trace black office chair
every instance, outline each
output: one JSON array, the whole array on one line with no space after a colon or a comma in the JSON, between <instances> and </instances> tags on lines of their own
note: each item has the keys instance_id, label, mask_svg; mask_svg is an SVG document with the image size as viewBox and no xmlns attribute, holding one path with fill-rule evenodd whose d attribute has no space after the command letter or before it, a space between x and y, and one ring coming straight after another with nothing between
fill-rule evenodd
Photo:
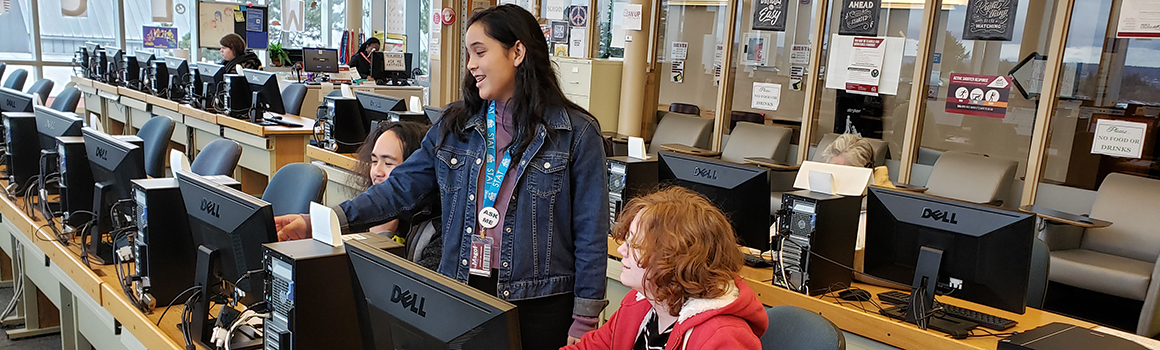
<instances>
[{"instance_id":1,"label":"black office chair","mask_svg":"<svg viewBox=\"0 0 1160 350\"><path fill-rule=\"evenodd\" d=\"M326 173L318 167L308 163L294 163L283 166L272 176L261 198L272 205L275 216L291 214L308 214L310 202L322 202L325 191L327 179Z\"/></svg>"},{"instance_id":2,"label":"black office chair","mask_svg":"<svg viewBox=\"0 0 1160 350\"><path fill-rule=\"evenodd\" d=\"M766 309L769 321L769 325L765 333L760 338L763 349L792 349L815 350L845 350L845 342L843 334L833 323L816 313L798 307L787 305L782 305Z\"/></svg>"},{"instance_id":3,"label":"black office chair","mask_svg":"<svg viewBox=\"0 0 1160 350\"><path fill-rule=\"evenodd\" d=\"M54 110L65 112L75 112L81 96L80 91L75 87L68 87L61 92L54 100L50 107Z\"/></svg>"},{"instance_id":4,"label":"black office chair","mask_svg":"<svg viewBox=\"0 0 1160 350\"><path fill-rule=\"evenodd\" d=\"M0 76L2 76L6 69L6 63L2 62L0 62Z\"/></svg>"},{"instance_id":5,"label":"black office chair","mask_svg":"<svg viewBox=\"0 0 1160 350\"><path fill-rule=\"evenodd\" d=\"M154 115L151 119L144 124L136 135L144 141L144 157L146 174L154 178L158 178L165 177L164 167L165 165L165 158L169 152L169 144L174 128L174 123L169 117Z\"/></svg>"},{"instance_id":6,"label":"black office chair","mask_svg":"<svg viewBox=\"0 0 1160 350\"><path fill-rule=\"evenodd\" d=\"M202 149L194 160L190 165L190 169L193 173L204 176L221 175L231 175L239 161L242 149L239 143L233 140L221 138L211 142Z\"/></svg>"},{"instance_id":7,"label":"black office chair","mask_svg":"<svg viewBox=\"0 0 1160 350\"><path fill-rule=\"evenodd\" d=\"M307 91L307 87L306 84L297 83L289 85L282 93L283 103L286 115L287 114L298 116L300 115L302 105Z\"/></svg>"},{"instance_id":8,"label":"black office chair","mask_svg":"<svg viewBox=\"0 0 1160 350\"><path fill-rule=\"evenodd\" d=\"M10 75L8 79L4 81L3 87L15 90L23 91L24 84L28 74L26 70L22 69L17 69Z\"/></svg>"},{"instance_id":9,"label":"black office chair","mask_svg":"<svg viewBox=\"0 0 1160 350\"><path fill-rule=\"evenodd\" d=\"M41 105L45 104L49 94L50 94L54 85L53 81L49 79L40 79L31 86L26 93L31 94L36 94L39 96Z\"/></svg>"}]
</instances>

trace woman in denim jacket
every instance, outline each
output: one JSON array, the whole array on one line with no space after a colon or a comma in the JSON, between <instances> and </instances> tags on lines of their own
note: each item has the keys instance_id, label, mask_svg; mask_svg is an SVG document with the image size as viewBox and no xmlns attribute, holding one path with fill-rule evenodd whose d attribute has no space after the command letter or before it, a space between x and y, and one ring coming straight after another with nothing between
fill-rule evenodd
<instances>
[{"instance_id":1,"label":"woman in denim jacket","mask_svg":"<svg viewBox=\"0 0 1160 350\"><path fill-rule=\"evenodd\" d=\"M335 207L344 232L360 232L416 209L427 199L437 195L442 208L443 255L437 271L517 305L524 349L552 349L575 342L584 333L595 328L598 315L605 306L607 242L609 220L603 141L597 121L586 111L564 98L550 59L545 37L533 15L516 5L503 5L475 12L468 22L464 44L469 56L461 89L464 100L448 105L441 120L425 136L420 149L394 170L388 180ZM292 215L275 218L280 240L306 238L309 234L309 216Z\"/></svg>"}]
</instances>

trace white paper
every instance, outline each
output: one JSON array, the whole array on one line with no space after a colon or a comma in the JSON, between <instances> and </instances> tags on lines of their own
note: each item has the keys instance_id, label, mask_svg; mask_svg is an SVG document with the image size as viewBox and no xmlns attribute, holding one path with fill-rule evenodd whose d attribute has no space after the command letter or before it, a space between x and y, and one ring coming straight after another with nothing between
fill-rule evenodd
<instances>
[{"instance_id":1,"label":"white paper","mask_svg":"<svg viewBox=\"0 0 1160 350\"><path fill-rule=\"evenodd\" d=\"M1091 330L1103 333L1108 334L1132 341L1151 350L1160 350L1160 341L1135 334L1101 326L1096 327Z\"/></svg>"},{"instance_id":2,"label":"white paper","mask_svg":"<svg viewBox=\"0 0 1160 350\"><path fill-rule=\"evenodd\" d=\"M670 82L675 83L683 83L684 75L684 65L685 61L676 60L671 62Z\"/></svg>"},{"instance_id":3,"label":"white paper","mask_svg":"<svg viewBox=\"0 0 1160 350\"><path fill-rule=\"evenodd\" d=\"M563 20L565 8L567 4L565 0L545 0L544 4L546 11L546 18L550 20Z\"/></svg>"},{"instance_id":4,"label":"white paper","mask_svg":"<svg viewBox=\"0 0 1160 350\"><path fill-rule=\"evenodd\" d=\"M408 111L415 113L422 113L423 111L422 107L422 103L419 96L410 96L408 103Z\"/></svg>"},{"instance_id":5,"label":"white paper","mask_svg":"<svg viewBox=\"0 0 1160 350\"><path fill-rule=\"evenodd\" d=\"M337 214L331 208L316 202L311 202L310 207L311 230L313 239L331 246L338 247L343 245Z\"/></svg>"},{"instance_id":6,"label":"white paper","mask_svg":"<svg viewBox=\"0 0 1160 350\"><path fill-rule=\"evenodd\" d=\"M353 93L349 84L342 84L340 87L342 94L343 97L352 98L354 97Z\"/></svg>"},{"instance_id":7,"label":"white paper","mask_svg":"<svg viewBox=\"0 0 1160 350\"><path fill-rule=\"evenodd\" d=\"M587 50L587 34L584 27L570 28L569 45L569 56L575 58L585 58Z\"/></svg>"},{"instance_id":8,"label":"white paper","mask_svg":"<svg viewBox=\"0 0 1160 350\"><path fill-rule=\"evenodd\" d=\"M610 47L617 48L624 48L626 41L626 36L625 31L622 25L613 25L611 30L612 34L611 40Z\"/></svg>"},{"instance_id":9,"label":"white paper","mask_svg":"<svg viewBox=\"0 0 1160 350\"><path fill-rule=\"evenodd\" d=\"M173 11L172 0L151 0L151 13L152 21L157 22L173 22Z\"/></svg>"},{"instance_id":10,"label":"white paper","mask_svg":"<svg viewBox=\"0 0 1160 350\"><path fill-rule=\"evenodd\" d=\"M815 192L832 195L836 192L834 185L833 176L831 173L814 170L810 170L808 174L809 190Z\"/></svg>"},{"instance_id":11,"label":"white paper","mask_svg":"<svg viewBox=\"0 0 1160 350\"><path fill-rule=\"evenodd\" d=\"M849 66L852 47L854 37L833 34L831 38L833 52L829 53L826 67L836 67L822 71L825 75L826 88L840 90L845 88L847 70L836 68ZM900 76L905 39L900 37L886 37L886 50L883 60L883 67L879 83L879 94L886 95L897 95Z\"/></svg>"},{"instance_id":12,"label":"white paper","mask_svg":"<svg viewBox=\"0 0 1160 350\"><path fill-rule=\"evenodd\" d=\"M175 173L179 171L190 171L190 163L188 159L185 154L175 149L170 149L170 167L172 172Z\"/></svg>"},{"instance_id":13,"label":"white paper","mask_svg":"<svg viewBox=\"0 0 1160 350\"><path fill-rule=\"evenodd\" d=\"M751 108L764 110L775 111L778 109L780 102L781 84L762 83L754 82L752 90Z\"/></svg>"},{"instance_id":14,"label":"white paper","mask_svg":"<svg viewBox=\"0 0 1160 350\"><path fill-rule=\"evenodd\" d=\"M633 158L642 159L648 159L645 149L644 144L643 138L630 136L628 139L628 156Z\"/></svg>"},{"instance_id":15,"label":"white paper","mask_svg":"<svg viewBox=\"0 0 1160 350\"><path fill-rule=\"evenodd\" d=\"M857 196L864 195L872 179L873 169L867 168L832 164L809 161L804 161L799 169L793 187L799 189L810 189L809 174L814 171L832 174L833 185L835 194L846 196Z\"/></svg>"},{"instance_id":16,"label":"white paper","mask_svg":"<svg viewBox=\"0 0 1160 350\"><path fill-rule=\"evenodd\" d=\"M1118 157L1131 158L1140 158L1142 153L1147 128L1147 124L1120 120L1098 119L1091 151L1092 154L1101 154Z\"/></svg>"},{"instance_id":17,"label":"white paper","mask_svg":"<svg viewBox=\"0 0 1160 350\"><path fill-rule=\"evenodd\" d=\"M793 45L791 53L790 58L791 65L805 66L808 65L810 52L810 45Z\"/></svg>"},{"instance_id":18,"label":"white paper","mask_svg":"<svg viewBox=\"0 0 1160 350\"><path fill-rule=\"evenodd\" d=\"M1122 0L1117 29L1117 38L1153 38L1160 37L1160 0Z\"/></svg>"},{"instance_id":19,"label":"white paper","mask_svg":"<svg viewBox=\"0 0 1160 350\"><path fill-rule=\"evenodd\" d=\"M638 31L642 29L642 23L643 13L642 4L627 4L623 13L624 20L623 25L625 30L636 30Z\"/></svg>"},{"instance_id":20,"label":"white paper","mask_svg":"<svg viewBox=\"0 0 1160 350\"><path fill-rule=\"evenodd\" d=\"M688 47L690 45L686 42L672 42L670 50L670 60L687 60Z\"/></svg>"},{"instance_id":21,"label":"white paper","mask_svg":"<svg viewBox=\"0 0 1160 350\"><path fill-rule=\"evenodd\" d=\"M846 92L878 94L879 87L886 47L885 40L881 38L857 37L853 40L849 65L846 68Z\"/></svg>"},{"instance_id":22,"label":"white paper","mask_svg":"<svg viewBox=\"0 0 1160 350\"><path fill-rule=\"evenodd\" d=\"M282 7L282 30L285 31L299 32L304 30L304 21L305 3L301 0L283 0Z\"/></svg>"}]
</instances>

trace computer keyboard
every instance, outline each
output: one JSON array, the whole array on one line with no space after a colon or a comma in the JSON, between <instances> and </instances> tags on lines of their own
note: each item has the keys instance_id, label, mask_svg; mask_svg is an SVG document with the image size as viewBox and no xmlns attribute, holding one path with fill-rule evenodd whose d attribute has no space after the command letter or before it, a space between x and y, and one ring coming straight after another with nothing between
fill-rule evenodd
<instances>
[{"instance_id":1,"label":"computer keyboard","mask_svg":"<svg viewBox=\"0 0 1160 350\"><path fill-rule=\"evenodd\" d=\"M948 316L952 316L959 319L977 323L985 328L1002 331L1012 327L1018 323L1012 320L968 309L947 304L939 303L936 301L935 305L942 308L941 312ZM910 294L898 291L890 291L877 294L881 301L892 304L905 305L909 304Z\"/></svg>"}]
</instances>

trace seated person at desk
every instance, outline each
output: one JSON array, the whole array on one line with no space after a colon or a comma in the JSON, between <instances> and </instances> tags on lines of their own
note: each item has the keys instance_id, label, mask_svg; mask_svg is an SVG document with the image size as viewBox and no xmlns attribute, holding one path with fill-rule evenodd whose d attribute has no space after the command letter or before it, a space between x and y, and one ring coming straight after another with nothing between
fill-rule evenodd
<instances>
[{"instance_id":1,"label":"seated person at desk","mask_svg":"<svg viewBox=\"0 0 1160 350\"><path fill-rule=\"evenodd\" d=\"M367 175L355 178L355 188L366 189L372 185L384 182L390 175L391 171L419 148L422 139L428 130L427 126L412 122L393 122L381 121L369 134L357 151L358 164L355 170L357 174ZM406 258L432 270L437 270L442 253L442 240L439 204L431 200L431 203L403 218L395 220L370 228L369 232L380 234L405 245Z\"/></svg>"},{"instance_id":2,"label":"seated person at desk","mask_svg":"<svg viewBox=\"0 0 1160 350\"><path fill-rule=\"evenodd\" d=\"M613 238L623 242L616 250L624 257L620 281L633 290L622 300L620 309L600 328L584 335L579 343L561 349L574 350L599 349L618 350L651 349L761 349L759 338L765 331L769 323L765 310L756 295L738 275L743 262L733 231L726 216L703 196L681 187L674 186L631 200L621 213L612 231Z\"/></svg>"},{"instance_id":3,"label":"seated person at desk","mask_svg":"<svg viewBox=\"0 0 1160 350\"><path fill-rule=\"evenodd\" d=\"M370 37L359 48L358 53L352 55L349 61L351 66L355 68L361 77L366 78L370 76L372 68L372 56L375 51L379 50L380 46L380 41L374 37Z\"/></svg>"},{"instance_id":4,"label":"seated person at desk","mask_svg":"<svg viewBox=\"0 0 1160 350\"><path fill-rule=\"evenodd\" d=\"M246 42L240 35L232 33L221 38L219 43L221 44L220 52L223 58L222 65L224 74L240 74L236 69L238 67L246 69L261 69L261 62L258 56L251 50L246 49Z\"/></svg>"},{"instance_id":5,"label":"seated person at desk","mask_svg":"<svg viewBox=\"0 0 1160 350\"><path fill-rule=\"evenodd\" d=\"M819 161L831 164L871 168L873 167L874 151L870 143L861 137L855 134L843 134L838 137L820 152L818 159ZM874 167L873 178L873 185L892 188L894 187L889 178L889 173L886 166Z\"/></svg>"}]
</instances>

